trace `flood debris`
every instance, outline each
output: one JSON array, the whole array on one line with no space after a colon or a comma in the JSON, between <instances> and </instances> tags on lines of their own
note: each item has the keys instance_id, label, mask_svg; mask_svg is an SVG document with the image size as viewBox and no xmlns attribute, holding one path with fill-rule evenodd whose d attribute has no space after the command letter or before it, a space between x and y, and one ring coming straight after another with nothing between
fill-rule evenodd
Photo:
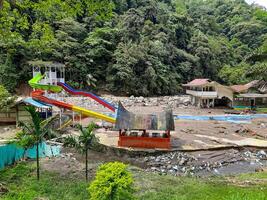
<instances>
[{"instance_id":1,"label":"flood debris","mask_svg":"<svg viewBox=\"0 0 267 200\"><path fill-rule=\"evenodd\" d=\"M240 128L234 132L237 133L238 133L242 135L247 135L247 134L251 135L255 135L256 133L249 128L245 127L242 127Z\"/></svg>"},{"instance_id":2,"label":"flood debris","mask_svg":"<svg viewBox=\"0 0 267 200\"><path fill-rule=\"evenodd\" d=\"M154 172L162 174L168 174L176 176L181 175L195 175L205 173L220 174L219 169L224 167L230 164L241 162L249 162L251 166L256 163L261 166L264 164L260 163L264 160L267 160L267 154L264 150L254 151L247 151L241 152L237 150L231 149L230 150L212 151L207 151L190 153L178 152L173 152L160 155L156 156L148 156L143 158L143 160L146 164L146 171Z\"/></svg>"}]
</instances>

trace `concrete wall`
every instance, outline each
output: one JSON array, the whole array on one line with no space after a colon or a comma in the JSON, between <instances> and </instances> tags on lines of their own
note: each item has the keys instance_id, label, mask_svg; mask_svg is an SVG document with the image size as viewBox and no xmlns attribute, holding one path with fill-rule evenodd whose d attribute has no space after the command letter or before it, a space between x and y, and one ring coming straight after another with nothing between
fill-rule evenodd
<instances>
[{"instance_id":1,"label":"concrete wall","mask_svg":"<svg viewBox=\"0 0 267 200\"><path fill-rule=\"evenodd\" d=\"M233 100L234 92L229 88L221 85L217 85L216 89L218 94L218 98L221 99L222 97L226 97L230 99L232 102Z\"/></svg>"}]
</instances>

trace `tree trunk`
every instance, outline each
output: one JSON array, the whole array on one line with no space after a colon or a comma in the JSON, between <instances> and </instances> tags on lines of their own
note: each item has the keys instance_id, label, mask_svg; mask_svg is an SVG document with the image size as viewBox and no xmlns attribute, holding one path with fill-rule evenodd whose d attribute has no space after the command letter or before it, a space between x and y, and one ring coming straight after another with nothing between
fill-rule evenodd
<instances>
[{"instance_id":1,"label":"tree trunk","mask_svg":"<svg viewBox=\"0 0 267 200\"><path fill-rule=\"evenodd\" d=\"M39 143L38 141L36 148L36 154L37 168L37 180L39 181L40 174L39 167Z\"/></svg>"},{"instance_id":2,"label":"tree trunk","mask_svg":"<svg viewBox=\"0 0 267 200\"><path fill-rule=\"evenodd\" d=\"M88 149L86 149L86 181L88 181Z\"/></svg>"},{"instance_id":3,"label":"tree trunk","mask_svg":"<svg viewBox=\"0 0 267 200\"><path fill-rule=\"evenodd\" d=\"M5 0L0 0L0 9L4 8L3 7L3 1Z\"/></svg>"}]
</instances>

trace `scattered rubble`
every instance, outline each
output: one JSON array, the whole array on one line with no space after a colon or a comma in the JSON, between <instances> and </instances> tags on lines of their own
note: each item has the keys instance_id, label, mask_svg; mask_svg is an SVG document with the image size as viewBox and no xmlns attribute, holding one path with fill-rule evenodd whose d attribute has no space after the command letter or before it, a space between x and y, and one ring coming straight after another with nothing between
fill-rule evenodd
<instances>
[{"instance_id":1,"label":"scattered rubble","mask_svg":"<svg viewBox=\"0 0 267 200\"><path fill-rule=\"evenodd\" d=\"M254 152L249 151L241 152L231 149L233 150L228 150L209 152L205 152L199 153L195 155L191 153L173 152L161 155L144 157L143 160L146 164L146 171L156 172L161 174L182 175L182 174L189 175L194 175L200 172L211 172L214 174L219 174L218 169L228 165L234 163L242 161L248 162L252 165L255 163L262 165L261 162L263 160L267 160L267 153L263 150L258 151Z\"/></svg>"},{"instance_id":2,"label":"scattered rubble","mask_svg":"<svg viewBox=\"0 0 267 200\"><path fill-rule=\"evenodd\" d=\"M235 131L235 132L240 134L243 135L250 134L251 135L255 135L254 131L253 131L250 129L245 127L241 127L241 128Z\"/></svg>"},{"instance_id":3,"label":"scattered rubble","mask_svg":"<svg viewBox=\"0 0 267 200\"><path fill-rule=\"evenodd\" d=\"M121 101L123 105L128 107L135 106L146 106L144 107L160 106L160 105L173 108L180 107L182 108L191 105L191 103L190 99L188 95L176 95L178 96L173 96L153 97L141 97L143 96L137 97L133 96L127 97L117 97L113 96L101 97L104 99L108 101L113 104L117 104L120 100ZM71 97L73 98L64 97L63 101L69 102L70 103L76 105L85 106L83 107L98 106L97 102L96 102L85 97Z\"/></svg>"}]
</instances>

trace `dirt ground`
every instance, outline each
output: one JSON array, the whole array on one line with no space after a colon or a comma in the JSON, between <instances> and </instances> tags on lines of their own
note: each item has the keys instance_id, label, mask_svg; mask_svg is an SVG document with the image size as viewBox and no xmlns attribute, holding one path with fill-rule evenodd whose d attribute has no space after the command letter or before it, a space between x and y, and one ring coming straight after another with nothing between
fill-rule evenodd
<instances>
[{"instance_id":1,"label":"dirt ground","mask_svg":"<svg viewBox=\"0 0 267 200\"><path fill-rule=\"evenodd\" d=\"M251 120L251 123L245 124L232 123L223 121L216 121L212 120L208 121L184 120L175 120L175 131L171 132L172 139L172 148L178 150L197 150L226 147L247 146L252 146L264 148L267 148L267 118L258 119L260 118ZM225 115L225 109L202 109L190 106L182 108L173 108L173 115ZM98 130L97 134L100 138L101 142L106 145L116 147L118 139L118 133L113 131ZM164 111L164 105L162 106L153 107L135 106L125 107L130 111L135 113L150 114Z\"/></svg>"},{"instance_id":2,"label":"dirt ground","mask_svg":"<svg viewBox=\"0 0 267 200\"><path fill-rule=\"evenodd\" d=\"M0 126L0 144L3 143L4 143L9 140L13 138L15 138L13 137L17 134L15 133L19 130L15 127L17 126L11 125L7 125L9 126Z\"/></svg>"},{"instance_id":3,"label":"dirt ground","mask_svg":"<svg viewBox=\"0 0 267 200\"><path fill-rule=\"evenodd\" d=\"M209 171L193 171L197 174L219 174L217 173L226 174L234 172L249 172L257 170L262 167L267 165L266 159L259 162L244 159L242 152L247 151L247 147L254 149L267 151L267 118L253 120L248 124L241 124L211 120L207 121L175 120L175 131L171 131L171 139L172 147L171 151L180 152L186 152L185 157L193 156L197 160L209 164L209 160L215 163L226 163L225 167L216 168ZM89 170L92 178L98 166L102 163L112 161L121 161L136 166L154 171L160 171L165 170L169 166L164 166L164 163L158 163L152 159L152 164L144 160L142 156L137 157L124 153L118 154L110 152L100 152L90 151L89 156ZM55 171L63 175L84 176L84 157L70 149L63 149L63 153L59 157L42 159L42 170ZM201 109L189 106L178 107L173 109L173 114L178 115L223 115L226 109ZM108 147L117 149L118 135L118 131L114 131L102 129L98 129L95 134L99 137L100 143ZM165 105L153 106L125 106L128 110L136 113L149 114L161 112L167 107ZM0 127L0 143L10 139L15 136L17 129L13 126ZM176 163L171 163L174 161L169 161L172 165L170 171L174 168L175 174L183 173L184 167L190 171L192 166L201 166L193 160L187 163L176 170ZM92 104L89 109L100 112L110 112L101 106ZM83 119L82 121L85 126L93 119ZM155 154L155 151L139 149L136 151L144 151ZM128 147L127 151L134 151L136 150ZM73 133L74 130L70 128L69 131ZM92 120L98 122L100 120ZM59 169L57 166L61 166Z\"/></svg>"}]
</instances>

